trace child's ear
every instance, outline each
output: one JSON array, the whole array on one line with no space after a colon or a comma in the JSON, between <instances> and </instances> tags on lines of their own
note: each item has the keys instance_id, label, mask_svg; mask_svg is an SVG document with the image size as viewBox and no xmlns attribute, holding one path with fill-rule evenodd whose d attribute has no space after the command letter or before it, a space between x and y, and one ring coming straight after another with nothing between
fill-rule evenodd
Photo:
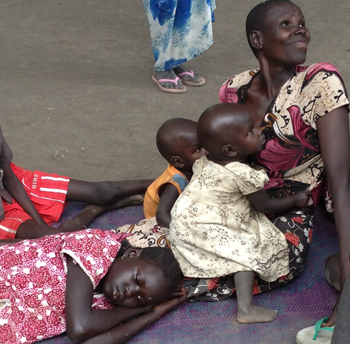
<instances>
[{"instance_id":1,"label":"child's ear","mask_svg":"<svg viewBox=\"0 0 350 344\"><path fill-rule=\"evenodd\" d=\"M128 257L136 257L140 255L142 251L142 248L132 247L134 248L128 248L130 249L126 250L123 256Z\"/></svg>"},{"instance_id":2,"label":"child's ear","mask_svg":"<svg viewBox=\"0 0 350 344\"><path fill-rule=\"evenodd\" d=\"M229 144L222 146L222 154L226 157L232 158L237 156L238 153L237 152L235 148L235 147L230 144Z\"/></svg>"},{"instance_id":3,"label":"child's ear","mask_svg":"<svg viewBox=\"0 0 350 344\"><path fill-rule=\"evenodd\" d=\"M171 166L172 164L175 168L179 169L182 169L185 165L182 158L178 156L172 156L170 160Z\"/></svg>"}]
</instances>

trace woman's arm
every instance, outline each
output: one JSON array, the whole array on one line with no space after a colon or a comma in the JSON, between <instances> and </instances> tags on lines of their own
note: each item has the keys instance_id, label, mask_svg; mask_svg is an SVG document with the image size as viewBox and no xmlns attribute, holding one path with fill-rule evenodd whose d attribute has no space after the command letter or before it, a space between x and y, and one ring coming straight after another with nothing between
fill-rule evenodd
<instances>
[{"instance_id":1,"label":"woman's arm","mask_svg":"<svg viewBox=\"0 0 350 344\"><path fill-rule=\"evenodd\" d=\"M329 186L332 197L335 223L338 235L340 251L341 281L341 286L344 286L345 280L350 267L349 257L350 251L350 153L349 125L348 110L343 106L330 112L322 117L318 119L316 123L319 137L322 158L324 162L326 172Z\"/></svg>"},{"instance_id":2,"label":"woman's arm","mask_svg":"<svg viewBox=\"0 0 350 344\"><path fill-rule=\"evenodd\" d=\"M11 169L10 165L6 165L8 166L3 167L4 174L3 181L4 186L11 195L21 206L25 211L27 213L39 224L47 228L47 225L41 217L28 196L22 184L18 179Z\"/></svg>"},{"instance_id":3,"label":"woman's arm","mask_svg":"<svg viewBox=\"0 0 350 344\"><path fill-rule=\"evenodd\" d=\"M149 306L145 307L133 308L115 307L111 309L103 310L92 309L93 295L93 286L90 279L80 267L78 264L74 264L72 258L68 256L68 267L66 287L66 331L69 338L74 341L84 341L90 338L97 336L130 319L148 310Z\"/></svg>"},{"instance_id":4,"label":"woman's arm","mask_svg":"<svg viewBox=\"0 0 350 344\"><path fill-rule=\"evenodd\" d=\"M267 214L274 214L278 213L294 208L302 208L306 207L311 196L311 191L301 191L294 194L288 197L284 198L271 198L264 189L247 196L249 201L256 210L262 213Z\"/></svg>"}]
</instances>

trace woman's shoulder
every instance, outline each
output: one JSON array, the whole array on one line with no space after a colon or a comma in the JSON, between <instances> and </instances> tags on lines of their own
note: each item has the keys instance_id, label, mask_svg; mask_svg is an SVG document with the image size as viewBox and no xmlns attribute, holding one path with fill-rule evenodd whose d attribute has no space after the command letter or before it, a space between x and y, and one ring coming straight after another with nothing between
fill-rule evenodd
<instances>
[{"instance_id":1,"label":"woman's shoulder","mask_svg":"<svg viewBox=\"0 0 350 344\"><path fill-rule=\"evenodd\" d=\"M253 70L248 70L233 76L229 79L224 82L219 92L220 102L223 103L234 103L238 102L238 97L237 93L239 88L243 86L248 85L253 78L259 71L257 68Z\"/></svg>"},{"instance_id":2,"label":"woman's shoulder","mask_svg":"<svg viewBox=\"0 0 350 344\"><path fill-rule=\"evenodd\" d=\"M302 79L304 83L304 86L314 79L316 78L320 78L321 80L325 80L334 76L338 79L340 79L343 84L342 79L340 73L336 67L333 64L324 62L319 62L321 63L317 63L307 66L297 66L296 69L297 78Z\"/></svg>"},{"instance_id":3,"label":"woman's shoulder","mask_svg":"<svg viewBox=\"0 0 350 344\"><path fill-rule=\"evenodd\" d=\"M320 72L336 73L340 74L338 70L333 64L325 62L318 62L320 63L315 63L308 66L297 66L296 69L297 72L306 72L306 75L309 76L314 75Z\"/></svg>"}]
</instances>

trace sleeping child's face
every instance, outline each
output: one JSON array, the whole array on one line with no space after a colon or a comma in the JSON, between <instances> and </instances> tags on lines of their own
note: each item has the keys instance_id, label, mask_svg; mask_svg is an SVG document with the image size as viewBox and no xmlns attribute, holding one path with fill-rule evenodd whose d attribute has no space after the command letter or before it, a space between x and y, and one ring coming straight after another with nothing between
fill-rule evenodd
<instances>
[{"instance_id":1,"label":"sleeping child's face","mask_svg":"<svg viewBox=\"0 0 350 344\"><path fill-rule=\"evenodd\" d=\"M148 305L156 305L161 303L167 299L170 295L170 291L169 284L161 269L137 257L128 257L124 259L117 258L106 275L103 285L103 293L110 302L116 305L130 308L147 306Z\"/></svg>"}]
</instances>

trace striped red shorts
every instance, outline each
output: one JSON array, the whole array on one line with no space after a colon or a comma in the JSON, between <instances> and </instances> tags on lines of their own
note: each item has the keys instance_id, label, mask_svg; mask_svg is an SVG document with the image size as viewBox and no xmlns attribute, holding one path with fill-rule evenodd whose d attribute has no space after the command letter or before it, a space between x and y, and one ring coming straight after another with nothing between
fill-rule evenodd
<instances>
[{"instance_id":1,"label":"striped red shorts","mask_svg":"<svg viewBox=\"0 0 350 344\"><path fill-rule=\"evenodd\" d=\"M14 173L22 183L29 197L37 210L45 222L50 225L58 221L66 205L66 197L70 179L71 178L54 174L49 174L39 171L33 171L25 170L11 163L11 167ZM13 204L9 204L2 199L5 212L5 218L0 223L0 239L8 239L15 238L18 227L27 220L32 219L32 217L25 212L17 202L13 198Z\"/></svg>"}]
</instances>

